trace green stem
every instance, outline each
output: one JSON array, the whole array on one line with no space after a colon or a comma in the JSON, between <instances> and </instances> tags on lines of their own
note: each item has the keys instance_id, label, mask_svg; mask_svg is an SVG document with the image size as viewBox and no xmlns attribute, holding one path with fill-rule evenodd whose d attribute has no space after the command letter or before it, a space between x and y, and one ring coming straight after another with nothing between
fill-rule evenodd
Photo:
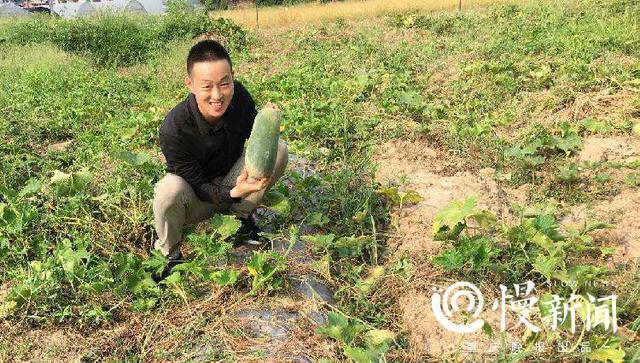
<instances>
[{"instance_id":1,"label":"green stem","mask_svg":"<svg viewBox=\"0 0 640 363\"><path fill-rule=\"evenodd\" d=\"M256 286L251 289L246 295L251 296L255 294L259 288L261 288L263 284L267 281L277 272L283 271L286 266L286 262L279 265L266 275L260 278L256 284ZM282 256L286 259L288 255L292 249L297 240L297 233L293 234L295 235L290 235L290 239L289 244L287 249ZM296 227L296 231L298 230Z\"/></svg>"},{"instance_id":2,"label":"green stem","mask_svg":"<svg viewBox=\"0 0 640 363\"><path fill-rule=\"evenodd\" d=\"M370 215L371 222L372 226L373 238L373 265L377 265L378 263L378 256L377 241L377 237L375 221L373 215Z\"/></svg>"}]
</instances>

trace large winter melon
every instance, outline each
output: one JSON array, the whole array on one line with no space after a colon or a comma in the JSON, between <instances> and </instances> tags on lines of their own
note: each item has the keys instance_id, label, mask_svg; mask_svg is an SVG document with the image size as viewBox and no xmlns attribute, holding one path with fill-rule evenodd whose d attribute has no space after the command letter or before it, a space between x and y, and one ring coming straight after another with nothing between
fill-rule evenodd
<instances>
[{"instance_id":1,"label":"large winter melon","mask_svg":"<svg viewBox=\"0 0 640 363\"><path fill-rule=\"evenodd\" d=\"M277 154L280 129L280 120L281 116L279 111L270 107L264 107L257 115L253 125L251 134L248 140L245 156L245 164L249 177L256 179L268 177L272 174L275 164Z\"/></svg>"}]
</instances>

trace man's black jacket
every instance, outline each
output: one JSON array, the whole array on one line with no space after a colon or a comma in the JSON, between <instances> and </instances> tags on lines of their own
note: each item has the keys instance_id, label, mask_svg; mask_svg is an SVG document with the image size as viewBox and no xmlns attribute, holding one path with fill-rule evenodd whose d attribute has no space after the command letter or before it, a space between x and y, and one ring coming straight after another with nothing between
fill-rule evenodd
<instances>
[{"instance_id":1,"label":"man's black jacket","mask_svg":"<svg viewBox=\"0 0 640 363\"><path fill-rule=\"evenodd\" d=\"M203 117L197 106L195 97L192 93L182 102L169 112L160 128L160 145L167 162L167 171L183 178L189 183L200 200L212 203L230 203L237 200L228 194L234 185L222 185L212 182L213 178L226 175L236 161L242 154L244 142L249 137L257 111L253 99L244 86L239 81L234 81L234 94L231 102L221 119L214 125L209 124Z\"/></svg>"}]
</instances>

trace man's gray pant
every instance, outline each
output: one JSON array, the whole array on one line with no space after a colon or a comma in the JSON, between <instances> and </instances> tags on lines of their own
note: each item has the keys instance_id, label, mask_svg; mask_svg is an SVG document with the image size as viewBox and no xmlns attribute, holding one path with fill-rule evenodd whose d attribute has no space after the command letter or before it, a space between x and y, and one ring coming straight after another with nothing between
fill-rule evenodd
<instances>
[{"instance_id":1,"label":"man's gray pant","mask_svg":"<svg viewBox=\"0 0 640 363\"><path fill-rule=\"evenodd\" d=\"M274 171L269 184L265 189L249 194L239 202L231 204L214 204L202 201L198 198L189 184L181 176L169 173L155 185L154 192L153 209L155 221L155 227L158 237L153 247L159 250L166 256L178 257L182 238L182 229L185 224L193 224L212 217L216 213L227 212L241 218L246 218L251 214L266 192L283 174L288 161L288 150L285 142L279 139L278 151ZM215 178L214 181L230 187L235 186L237 177L241 174L244 167L244 152L224 177Z\"/></svg>"}]
</instances>

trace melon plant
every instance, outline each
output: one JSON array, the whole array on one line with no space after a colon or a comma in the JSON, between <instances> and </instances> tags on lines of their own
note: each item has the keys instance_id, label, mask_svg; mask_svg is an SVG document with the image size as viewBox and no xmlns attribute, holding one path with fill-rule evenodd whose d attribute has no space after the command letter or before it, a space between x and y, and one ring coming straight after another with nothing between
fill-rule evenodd
<instances>
[{"instance_id":1,"label":"melon plant","mask_svg":"<svg viewBox=\"0 0 640 363\"><path fill-rule=\"evenodd\" d=\"M248 142L245 157L245 167L250 178L259 179L271 176L274 168L277 154L280 129L280 120L281 116L279 110L269 107L264 107L256 116Z\"/></svg>"}]
</instances>

